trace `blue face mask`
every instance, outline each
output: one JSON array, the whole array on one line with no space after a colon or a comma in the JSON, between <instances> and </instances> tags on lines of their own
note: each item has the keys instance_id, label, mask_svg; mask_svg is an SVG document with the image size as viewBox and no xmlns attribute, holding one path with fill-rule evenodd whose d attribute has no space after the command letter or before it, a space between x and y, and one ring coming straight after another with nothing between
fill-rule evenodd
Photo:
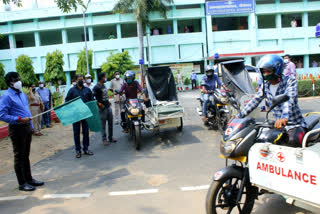
<instances>
[{"instance_id":1,"label":"blue face mask","mask_svg":"<svg viewBox=\"0 0 320 214\"><path fill-rule=\"evenodd\" d=\"M133 82L133 80L132 79L128 79L127 82L129 84Z\"/></svg>"}]
</instances>

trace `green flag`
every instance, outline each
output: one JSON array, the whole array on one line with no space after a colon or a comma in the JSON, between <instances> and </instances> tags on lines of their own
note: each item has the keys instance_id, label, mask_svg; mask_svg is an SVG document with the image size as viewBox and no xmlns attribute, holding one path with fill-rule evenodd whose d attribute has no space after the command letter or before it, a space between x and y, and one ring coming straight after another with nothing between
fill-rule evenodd
<instances>
[{"instance_id":1,"label":"green flag","mask_svg":"<svg viewBox=\"0 0 320 214\"><path fill-rule=\"evenodd\" d=\"M95 132L101 132L102 130L100 118L99 112L96 99L93 101L92 101L85 103L89 108L91 111L93 115L93 116L86 119L87 122L89 127L90 131Z\"/></svg>"},{"instance_id":2,"label":"green flag","mask_svg":"<svg viewBox=\"0 0 320 214\"><path fill-rule=\"evenodd\" d=\"M56 107L53 109L57 117L58 117L62 124L64 126L83 120L93 116L93 115L88 106L82 101L80 97L76 98Z\"/></svg>"}]
</instances>

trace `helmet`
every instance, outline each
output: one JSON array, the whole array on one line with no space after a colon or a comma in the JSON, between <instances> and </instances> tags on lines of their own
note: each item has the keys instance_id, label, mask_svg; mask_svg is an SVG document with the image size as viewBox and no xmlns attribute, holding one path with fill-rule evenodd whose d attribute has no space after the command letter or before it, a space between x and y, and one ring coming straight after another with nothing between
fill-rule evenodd
<instances>
[{"instance_id":1,"label":"helmet","mask_svg":"<svg viewBox=\"0 0 320 214\"><path fill-rule=\"evenodd\" d=\"M206 73L207 77L212 77L213 73L214 73L215 67L212 65L208 65L206 68ZM208 75L208 71L211 71L212 72L211 75Z\"/></svg>"},{"instance_id":2,"label":"helmet","mask_svg":"<svg viewBox=\"0 0 320 214\"><path fill-rule=\"evenodd\" d=\"M259 61L257 67L260 69L269 69L275 72L273 73L280 76L281 76L283 72L284 68L284 64L283 60L280 56L276 55L264 55Z\"/></svg>"},{"instance_id":3,"label":"helmet","mask_svg":"<svg viewBox=\"0 0 320 214\"><path fill-rule=\"evenodd\" d=\"M131 70L128 70L124 75L124 80L128 83L132 83L135 79L135 72Z\"/></svg>"}]
</instances>

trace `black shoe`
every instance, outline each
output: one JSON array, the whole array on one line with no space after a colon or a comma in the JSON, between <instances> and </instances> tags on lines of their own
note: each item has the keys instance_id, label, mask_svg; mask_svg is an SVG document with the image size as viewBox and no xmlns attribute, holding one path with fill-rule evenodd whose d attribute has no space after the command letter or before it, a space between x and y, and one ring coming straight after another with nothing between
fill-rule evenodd
<instances>
[{"instance_id":1,"label":"black shoe","mask_svg":"<svg viewBox=\"0 0 320 214\"><path fill-rule=\"evenodd\" d=\"M36 186L40 186L44 185L44 182L35 180L36 179L32 179L32 181L28 182L29 185Z\"/></svg>"},{"instance_id":2,"label":"black shoe","mask_svg":"<svg viewBox=\"0 0 320 214\"><path fill-rule=\"evenodd\" d=\"M88 151L84 151L85 156L86 155L89 155L90 156L95 154L91 151L89 149Z\"/></svg>"},{"instance_id":3,"label":"black shoe","mask_svg":"<svg viewBox=\"0 0 320 214\"><path fill-rule=\"evenodd\" d=\"M77 158L81 158L81 152L77 152L76 157Z\"/></svg>"},{"instance_id":4,"label":"black shoe","mask_svg":"<svg viewBox=\"0 0 320 214\"><path fill-rule=\"evenodd\" d=\"M33 191L37 189L33 186L27 183L24 184L19 186L19 190L22 191Z\"/></svg>"},{"instance_id":5,"label":"black shoe","mask_svg":"<svg viewBox=\"0 0 320 214\"><path fill-rule=\"evenodd\" d=\"M48 128L52 128L52 126L50 125L45 126Z\"/></svg>"}]
</instances>

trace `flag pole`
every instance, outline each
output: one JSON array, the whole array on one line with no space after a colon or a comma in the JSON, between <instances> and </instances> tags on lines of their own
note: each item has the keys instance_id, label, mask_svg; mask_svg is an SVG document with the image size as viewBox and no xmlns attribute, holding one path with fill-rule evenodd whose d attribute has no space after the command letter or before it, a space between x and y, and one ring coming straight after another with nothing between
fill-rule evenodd
<instances>
[{"instance_id":1,"label":"flag pole","mask_svg":"<svg viewBox=\"0 0 320 214\"><path fill-rule=\"evenodd\" d=\"M54 110L52 109L54 108L50 109L46 111L32 117L30 118L32 119L47 113Z\"/></svg>"}]
</instances>

